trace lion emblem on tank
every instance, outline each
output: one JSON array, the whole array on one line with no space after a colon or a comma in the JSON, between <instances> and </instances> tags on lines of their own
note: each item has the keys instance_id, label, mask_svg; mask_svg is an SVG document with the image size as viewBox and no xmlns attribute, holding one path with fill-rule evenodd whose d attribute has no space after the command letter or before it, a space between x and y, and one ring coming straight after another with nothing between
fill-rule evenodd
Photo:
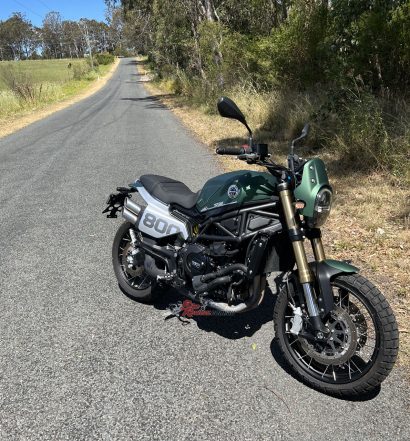
<instances>
[{"instance_id":1,"label":"lion emblem on tank","mask_svg":"<svg viewBox=\"0 0 410 441\"><path fill-rule=\"evenodd\" d=\"M227 193L230 199L235 199L239 196L240 192L240 190L238 186L236 185L231 185L228 189Z\"/></svg>"}]
</instances>

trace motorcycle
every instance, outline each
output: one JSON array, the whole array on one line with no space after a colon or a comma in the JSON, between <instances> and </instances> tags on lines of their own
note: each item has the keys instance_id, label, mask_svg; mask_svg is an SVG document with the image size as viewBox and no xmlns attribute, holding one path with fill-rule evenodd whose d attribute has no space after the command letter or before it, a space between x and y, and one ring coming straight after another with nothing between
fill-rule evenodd
<instances>
[{"instance_id":1,"label":"motorcycle","mask_svg":"<svg viewBox=\"0 0 410 441\"><path fill-rule=\"evenodd\" d=\"M112 250L112 263L120 288L130 297L141 302L151 302L168 285L178 289L185 296L201 305L203 309L219 311L219 315L243 313L259 306L264 296L267 276L274 271L282 274L273 313L275 338L285 360L303 382L323 392L344 397L369 393L380 385L392 369L398 354L398 328L393 312L383 294L369 281L359 274L359 269L346 261L338 261L326 258L320 230L330 213L333 195L323 160L316 158L305 160L295 153L295 146L308 136L309 125L305 126L300 136L292 141L286 167L272 161L266 144L256 143L244 115L232 100L224 96L218 103L218 111L222 117L234 119L244 124L249 133L248 143L241 147L218 147L216 153L222 155L236 155L239 160L263 167L266 171L243 170L226 173L209 179L200 191L194 193L182 182L167 177L146 174L128 186L117 188L118 193L110 195L104 212L112 219L119 211L126 222L121 225L115 237ZM304 243L311 243L314 259L309 263ZM131 198L137 192L145 202L145 207Z\"/></svg>"}]
</instances>

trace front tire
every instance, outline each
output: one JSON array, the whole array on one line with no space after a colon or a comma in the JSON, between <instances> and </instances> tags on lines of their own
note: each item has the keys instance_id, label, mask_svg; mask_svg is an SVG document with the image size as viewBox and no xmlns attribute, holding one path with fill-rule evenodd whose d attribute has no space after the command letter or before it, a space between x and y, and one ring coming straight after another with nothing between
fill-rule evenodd
<instances>
[{"instance_id":1,"label":"front tire","mask_svg":"<svg viewBox=\"0 0 410 441\"><path fill-rule=\"evenodd\" d=\"M121 225L115 236L112 249L112 256L113 268L120 287L125 294L131 298L140 302L145 303L152 302L155 297L155 290L156 284L154 280L145 272L143 264L132 265L127 259L136 248L132 245L131 240L130 229L136 228L130 223L126 222Z\"/></svg>"},{"instance_id":2,"label":"front tire","mask_svg":"<svg viewBox=\"0 0 410 441\"><path fill-rule=\"evenodd\" d=\"M335 308L327 324L335 338L329 338L326 343L311 342L300 336L290 333L293 312L290 302L298 306L295 291L296 283L290 283L283 286L278 296L274 312L275 338L286 361L301 380L316 389L328 394L344 397L352 397L370 393L380 385L392 370L398 354L399 338L397 323L392 310L384 296L372 283L358 274L337 276L331 282L335 303Z\"/></svg>"}]
</instances>

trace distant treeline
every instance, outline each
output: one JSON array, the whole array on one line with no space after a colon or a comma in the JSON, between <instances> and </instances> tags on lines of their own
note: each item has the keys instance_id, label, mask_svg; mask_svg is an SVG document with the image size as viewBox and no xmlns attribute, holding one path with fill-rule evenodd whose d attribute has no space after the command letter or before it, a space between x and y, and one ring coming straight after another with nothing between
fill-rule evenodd
<instances>
[{"instance_id":1,"label":"distant treeline","mask_svg":"<svg viewBox=\"0 0 410 441\"><path fill-rule=\"evenodd\" d=\"M90 53L112 52L121 55L133 49L132 44L130 45L126 35L123 31L123 15L117 10L109 10L107 23L94 20L82 19L78 21L64 20L58 12L51 12L46 15L40 27L36 27L19 12L13 13L6 21L0 21L0 60L18 60L42 58L81 58Z\"/></svg>"}]
</instances>

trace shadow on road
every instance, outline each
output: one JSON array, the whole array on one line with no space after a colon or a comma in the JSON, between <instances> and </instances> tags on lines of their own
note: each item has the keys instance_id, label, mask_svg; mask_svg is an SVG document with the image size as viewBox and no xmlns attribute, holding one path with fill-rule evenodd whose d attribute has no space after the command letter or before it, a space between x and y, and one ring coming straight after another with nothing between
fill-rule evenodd
<instances>
[{"instance_id":1,"label":"shadow on road","mask_svg":"<svg viewBox=\"0 0 410 441\"><path fill-rule=\"evenodd\" d=\"M240 339L244 337L249 337L255 334L264 324L272 321L275 298L270 288L267 287L263 301L257 309L241 314L230 316L197 316L190 319L184 319L180 322L182 326L188 324L196 323L199 329L208 332L212 332L217 334L224 338L231 339ZM165 311L179 302L183 302L186 298L175 290L169 290L155 302L153 306L159 310ZM178 317L172 317L173 320L178 320ZM273 323L272 325L272 333L273 331Z\"/></svg>"},{"instance_id":2,"label":"shadow on road","mask_svg":"<svg viewBox=\"0 0 410 441\"><path fill-rule=\"evenodd\" d=\"M168 96L166 95L160 95L158 96L150 96L139 98L121 98L121 100L125 101L129 101L145 103L145 108L152 109L167 109L167 106L161 102L161 98L165 98Z\"/></svg>"},{"instance_id":3,"label":"shadow on road","mask_svg":"<svg viewBox=\"0 0 410 441\"><path fill-rule=\"evenodd\" d=\"M276 298L269 286L267 286L263 301L259 307L246 313L230 316L199 316L189 319L183 318L179 319L171 315L171 306L183 301L187 298L173 288L163 291L161 296L153 303L153 307L158 310L170 312L169 318L178 322L182 326L196 323L199 329L208 332L213 332L224 338L237 340L246 337L251 337L266 323L272 322L273 318L273 314ZM278 345L273 338L270 348L273 357L277 364L288 374L300 383L310 388L312 387L295 374L286 361L280 350ZM381 390L381 386L366 394L362 394L358 396L349 396L341 397L334 395L332 397L343 401L362 402L368 401L377 397ZM273 322L271 323L272 329L272 336L274 333ZM331 392L323 395L332 396Z\"/></svg>"},{"instance_id":4,"label":"shadow on road","mask_svg":"<svg viewBox=\"0 0 410 441\"><path fill-rule=\"evenodd\" d=\"M130 60L125 63L123 64L128 65L135 65L139 64L138 61L134 60Z\"/></svg>"},{"instance_id":5,"label":"shadow on road","mask_svg":"<svg viewBox=\"0 0 410 441\"><path fill-rule=\"evenodd\" d=\"M131 80L129 81L125 81L125 84L143 84L147 82L143 80Z\"/></svg>"}]
</instances>

